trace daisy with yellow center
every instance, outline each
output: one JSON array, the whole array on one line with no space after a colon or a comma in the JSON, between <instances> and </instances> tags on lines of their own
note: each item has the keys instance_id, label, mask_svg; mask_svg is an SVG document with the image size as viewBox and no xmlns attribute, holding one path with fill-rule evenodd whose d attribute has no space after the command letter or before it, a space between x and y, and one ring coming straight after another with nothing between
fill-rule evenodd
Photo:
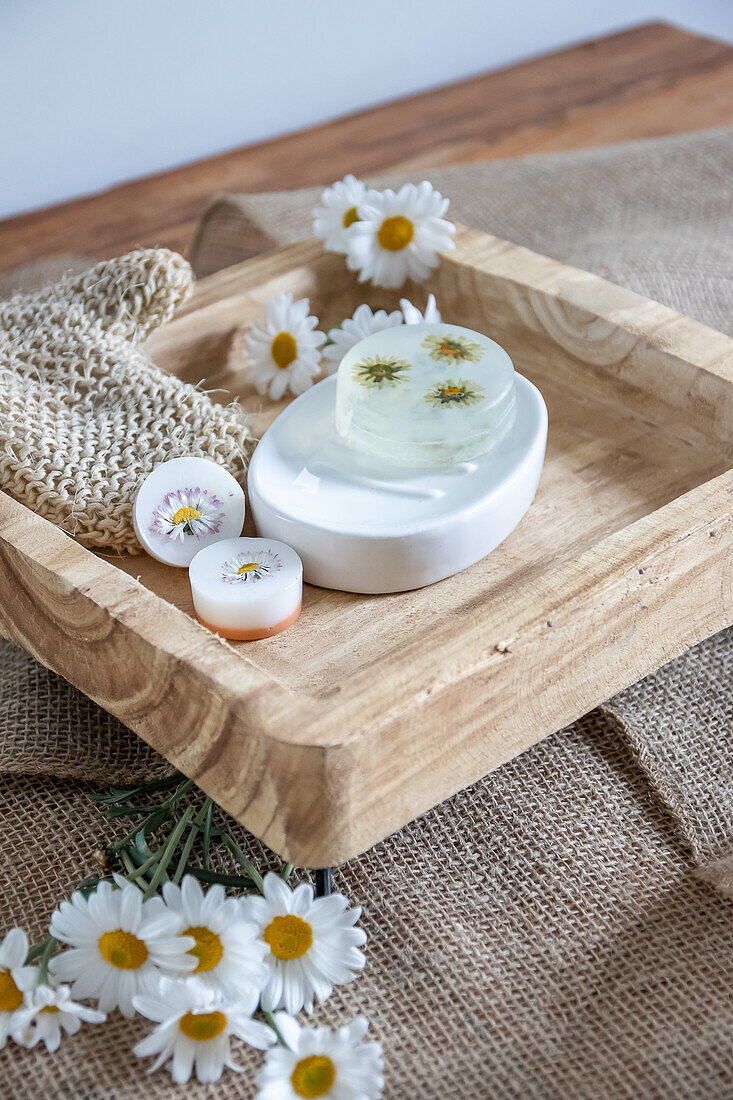
<instances>
[{"instance_id":1,"label":"daisy with yellow center","mask_svg":"<svg viewBox=\"0 0 733 1100\"><path fill-rule=\"evenodd\" d=\"M359 220L358 207L366 192L365 185L349 173L342 181L336 182L322 193L320 206L313 211L313 225L314 235L323 240L326 250L342 254L347 253L351 227Z\"/></svg>"},{"instance_id":2,"label":"daisy with yellow center","mask_svg":"<svg viewBox=\"0 0 733 1100\"><path fill-rule=\"evenodd\" d=\"M383 1089L383 1060L379 1043L364 1041L368 1026L367 1020L361 1016L335 1033L324 1027L311 1029L301 1028L297 1021L285 1013L276 1013L275 1022L288 1047L278 1046L268 1050L263 1068L256 1080L258 1088L256 1100L363 1100L377 1100Z\"/></svg>"},{"instance_id":3,"label":"daisy with yellow center","mask_svg":"<svg viewBox=\"0 0 733 1100\"><path fill-rule=\"evenodd\" d=\"M294 301L290 293L271 298L266 305L266 322L252 326L245 338L246 353L252 365L248 377L260 395L268 393L272 400L280 400L288 389L294 394L302 393L311 386L320 369L321 347L325 340L325 334L315 330L319 319L309 315L309 299Z\"/></svg>"},{"instance_id":4,"label":"daisy with yellow center","mask_svg":"<svg viewBox=\"0 0 733 1100\"><path fill-rule=\"evenodd\" d=\"M197 977L176 981L161 977L153 994L138 995L134 997L135 1010L158 1026L132 1049L138 1057L157 1055L149 1073L168 1063L173 1080L180 1084L186 1084L194 1071L199 1082L208 1083L217 1081L226 1067L239 1072L243 1069L231 1059L231 1036L235 1037L259 1049L265 1049L276 1040L272 1030L264 1024L251 1019L251 1010L236 997L228 999Z\"/></svg>"},{"instance_id":5,"label":"daisy with yellow center","mask_svg":"<svg viewBox=\"0 0 733 1100\"><path fill-rule=\"evenodd\" d=\"M455 228L444 216L450 203L427 180L418 185L406 184L396 194L391 188L383 191L367 190L358 207L359 220L354 223L349 233L347 262L350 269L358 272L359 281L369 280L376 285L386 287L399 287L409 278L422 283L439 263L439 253L453 249Z\"/></svg>"},{"instance_id":6,"label":"daisy with yellow center","mask_svg":"<svg viewBox=\"0 0 733 1100\"><path fill-rule=\"evenodd\" d=\"M438 333L427 336L423 342L422 347L429 351L430 357L437 362L444 363L477 362L483 357L483 350L480 345L469 340L463 336L445 333Z\"/></svg>"},{"instance_id":7,"label":"daisy with yellow center","mask_svg":"<svg viewBox=\"0 0 733 1100\"><path fill-rule=\"evenodd\" d=\"M79 1031L82 1022L99 1023L106 1021L106 1014L87 1007L71 999L70 988L66 985L55 987L43 983L25 995L24 1008L18 1012L12 1033L13 1039L22 1046L32 1047L42 1041L49 1052L53 1052L59 1048L64 1033L71 1035Z\"/></svg>"},{"instance_id":8,"label":"daisy with yellow center","mask_svg":"<svg viewBox=\"0 0 733 1100\"><path fill-rule=\"evenodd\" d=\"M284 1008L292 1015L304 1007L311 1013L315 1000L323 1001L330 995L334 986L352 981L366 962L360 948L366 942L366 934L355 926L361 913L361 908L349 908L347 899L339 893L315 899L312 886L304 883L292 890L277 874L270 872L264 878L264 897L248 896L240 901L245 918L253 922L262 941L269 949L264 959L268 973L261 995L261 1005L266 1012Z\"/></svg>"},{"instance_id":9,"label":"daisy with yellow center","mask_svg":"<svg viewBox=\"0 0 733 1100\"><path fill-rule=\"evenodd\" d=\"M168 909L160 898L145 900L139 888L118 876L115 887L104 881L87 897L77 891L53 913L50 928L51 934L72 948L52 958L49 967L55 980L72 983L71 994L77 999L96 998L101 1010L108 1012L118 1007L123 1015L129 1018L134 1014L132 999L135 994L147 992L154 988L161 971L171 974L189 973L197 967L196 957L189 953L196 943L194 936L182 936L182 917Z\"/></svg>"},{"instance_id":10,"label":"daisy with yellow center","mask_svg":"<svg viewBox=\"0 0 733 1100\"><path fill-rule=\"evenodd\" d=\"M5 936L0 945L0 1050L6 1045L7 1038L17 1024L19 1010L22 1010L24 1003L24 993L32 989L36 982L38 972L37 968L24 965L28 950L28 941L26 933L21 928L13 928Z\"/></svg>"},{"instance_id":11,"label":"daisy with yellow center","mask_svg":"<svg viewBox=\"0 0 733 1100\"><path fill-rule=\"evenodd\" d=\"M231 999L238 1000L251 1014L257 1006L260 990L268 973L263 961L267 950L252 923L244 920L238 900L226 897L224 889L221 885L214 885L205 892L194 876L186 875L179 886L169 882L163 886L163 897L168 909L180 918L183 935L192 937L195 942L189 953L197 960L193 973L203 984Z\"/></svg>"},{"instance_id":12,"label":"daisy with yellow center","mask_svg":"<svg viewBox=\"0 0 733 1100\"><path fill-rule=\"evenodd\" d=\"M426 393L425 400L435 408L454 408L470 406L476 404L484 399L484 390L478 383L459 380L446 380L437 384Z\"/></svg>"}]
</instances>

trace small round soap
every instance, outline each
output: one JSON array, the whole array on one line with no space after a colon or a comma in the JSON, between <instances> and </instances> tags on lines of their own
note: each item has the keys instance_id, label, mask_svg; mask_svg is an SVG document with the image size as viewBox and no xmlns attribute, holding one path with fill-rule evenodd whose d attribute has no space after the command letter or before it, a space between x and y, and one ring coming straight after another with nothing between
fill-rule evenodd
<instances>
[{"instance_id":1,"label":"small round soap","mask_svg":"<svg viewBox=\"0 0 733 1100\"><path fill-rule=\"evenodd\" d=\"M200 622L214 632L233 640L252 640L270 637L286 629L297 619L301 609L303 568L301 560L292 548L277 540L244 537L226 539L206 547L195 556L188 568L195 610Z\"/></svg>"},{"instance_id":2,"label":"small round soap","mask_svg":"<svg viewBox=\"0 0 733 1100\"><path fill-rule=\"evenodd\" d=\"M146 478L138 491L133 508L133 523L138 540L149 555L166 564L186 568L201 549L219 540L241 535L245 513L245 498L243 489L226 469L207 459L195 457L181 457L161 463Z\"/></svg>"},{"instance_id":3,"label":"small round soap","mask_svg":"<svg viewBox=\"0 0 733 1100\"><path fill-rule=\"evenodd\" d=\"M336 409L336 430L352 447L394 464L419 467L449 465L487 453L508 434L515 420L515 387L513 362L504 349L486 336L462 327L439 322L391 327L369 336L354 346L343 358L338 371Z\"/></svg>"}]
</instances>

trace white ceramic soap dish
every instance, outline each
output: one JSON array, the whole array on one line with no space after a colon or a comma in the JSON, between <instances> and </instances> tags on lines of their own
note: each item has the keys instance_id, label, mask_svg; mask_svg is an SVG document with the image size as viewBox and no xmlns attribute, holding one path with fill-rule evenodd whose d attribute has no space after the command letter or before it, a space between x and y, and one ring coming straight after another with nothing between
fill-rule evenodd
<instances>
[{"instance_id":1,"label":"white ceramic soap dish","mask_svg":"<svg viewBox=\"0 0 733 1100\"><path fill-rule=\"evenodd\" d=\"M383 464L347 445L335 429L336 377L329 377L296 399L271 425L256 449L249 467L248 488L253 516L260 536L281 540L295 549L304 563L304 579L312 585L361 593L388 593L418 588L450 576L484 557L507 537L531 505L539 481L547 438L547 410L541 394L531 382L516 374L516 417L512 428L499 445L486 454L453 465L413 468Z\"/></svg>"}]
</instances>

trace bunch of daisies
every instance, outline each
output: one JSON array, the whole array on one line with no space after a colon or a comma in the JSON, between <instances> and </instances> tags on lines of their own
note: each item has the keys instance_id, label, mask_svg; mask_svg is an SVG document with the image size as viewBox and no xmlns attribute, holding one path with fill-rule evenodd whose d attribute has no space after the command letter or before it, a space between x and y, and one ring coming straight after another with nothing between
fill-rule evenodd
<instances>
[{"instance_id":1,"label":"bunch of daisies","mask_svg":"<svg viewBox=\"0 0 733 1100\"><path fill-rule=\"evenodd\" d=\"M313 213L315 235L322 239L326 250L345 255L348 268L357 272L359 281L389 288L401 287L408 278L422 283L439 263L439 254L454 248L455 227L443 217L450 203L428 182L404 185L399 191L370 189L350 175L323 192L321 204ZM352 316L327 333L319 330L319 318L311 314L308 298L294 301L292 294L282 294L267 301L265 322L253 325L245 336L245 353L250 364L249 379L260 394L267 393L272 400L280 400L287 391L295 395L305 392L320 374L333 374L346 352L366 336L392 326L442 320L432 293L423 312L405 298L400 300L400 309L389 312L361 303Z\"/></svg>"},{"instance_id":2,"label":"bunch of daisies","mask_svg":"<svg viewBox=\"0 0 733 1100\"><path fill-rule=\"evenodd\" d=\"M132 1048L140 1059L154 1058L148 1073L166 1066L177 1083L186 1083L194 1073L200 1082L216 1082L225 1068L241 1071L232 1054L237 1041L267 1052L257 1080L257 1100L296 1100L300 1097L371 1100L382 1095L382 1053L378 1043L365 1041L367 1022L361 1017L335 1032L323 1027L302 1027L295 1018L302 1009L309 1013L339 985L352 981L364 965L365 932L356 925L362 910L350 906L342 893L316 898L311 884L289 885L290 865L262 877L250 866L258 894L230 897L219 882L205 889L195 875L175 873L160 889L143 875L143 863L126 878L116 874L62 902L51 917L48 937L32 949L22 928L11 929L0 943L0 1050L9 1039L24 1048L44 1044L51 1053L85 1024L101 1024L114 1010L131 1019L136 1013L153 1023L150 1032ZM176 829L165 846L173 852Z\"/></svg>"}]
</instances>

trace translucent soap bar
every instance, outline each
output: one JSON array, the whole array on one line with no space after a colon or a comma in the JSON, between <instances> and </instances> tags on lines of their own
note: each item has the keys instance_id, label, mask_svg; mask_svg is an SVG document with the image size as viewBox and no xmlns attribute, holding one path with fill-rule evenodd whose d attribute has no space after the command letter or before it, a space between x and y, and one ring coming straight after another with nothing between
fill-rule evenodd
<instances>
[{"instance_id":1,"label":"translucent soap bar","mask_svg":"<svg viewBox=\"0 0 733 1100\"><path fill-rule=\"evenodd\" d=\"M515 420L515 390L513 362L501 346L478 332L450 324L426 323L388 328L363 339L344 356L337 373L336 430L350 446L394 464L409 466L447 466L486 453L508 434Z\"/></svg>"}]
</instances>

